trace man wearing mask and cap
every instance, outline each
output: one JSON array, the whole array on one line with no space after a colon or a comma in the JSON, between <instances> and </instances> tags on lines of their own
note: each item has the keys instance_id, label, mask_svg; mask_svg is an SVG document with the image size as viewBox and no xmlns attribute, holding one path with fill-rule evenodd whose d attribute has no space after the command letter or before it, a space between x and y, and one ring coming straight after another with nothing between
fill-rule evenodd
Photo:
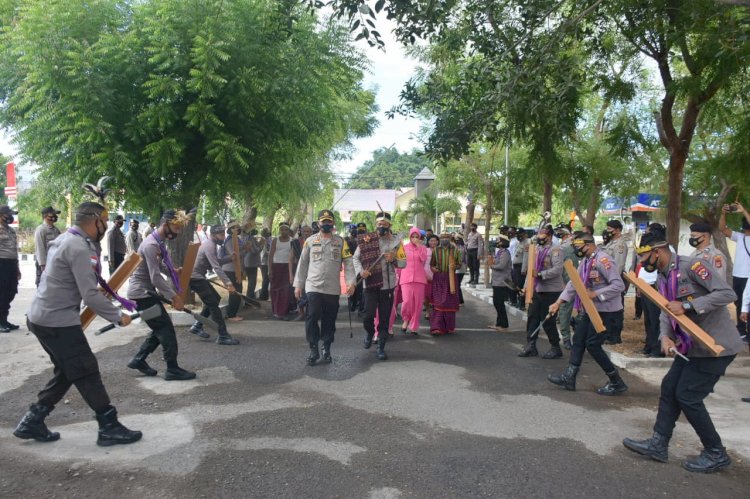
<instances>
[{"instance_id":1,"label":"man wearing mask and cap","mask_svg":"<svg viewBox=\"0 0 750 499\"><path fill-rule=\"evenodd\" d=\"M543 355L542 359L554 359L562 357L562 351L560 347L560 340L555 319L551 317L544 321L548 314L550 305L557 300L564 287L562 276L563 270L563 253L559 246L552 246L552 227L549 225L542 228L537 235L537 242L536 258L533 268L528 269L534 279L535 288L533 294L532 302L529 307L527 325L527 343L518 356L523 357L534 357L539 355L536 346L538 334L533 337L531 336L541 323L551 345L550 350Z\"/></svg>"},{"instance_id":2,"label":"man wearing mask and cap","mask_svg":"<svg viewBox=\"0 0 750 499\"><path fill-rule=\"evenodd\" d=\"M240 238L241 227L238 221L231 221L227 226L226 237L223 243L219 249L219 259L223 262L222 269L230 280L237 292L229 294L226 310L226 319L231 322L238 322L244 319L237 314L242 304L242 282L241 277L236 274L235 258L239 258L241 266L243 255L241 254L235 257L233 241L234 238ZM244 246L238 241L240 249Z\"/></svg>"},{"instance_id":3,"label":"man wearing mask and cap","mask_svg":"<svg viewBox=\"0 0 750 499\"><path fill-rule=\"evenodd\" d=\"M577 269L580 260L572 244L573 239L571 235L570 227L565 224L560 224L556 229L557 238L560 242L559 246L563 252L563 262L570 260ZM563 347L569 351L572 345L571 340L571 320L573 309L573 305L572 301L561 302L559 309L560 332L563 339ZM566 272L563 272L563 281L566 285L570 280Z\"/></svg>"},{"instance_id":4,"label":"man wearing mask and cap","mask_svg":"<svg viewBox=\"0 0 750 499\"><path fill-rule=\"evenodd\" d=\"M17 212L10 209L6 204L0 207L0 280L1 284L0 289L0 333L6 333L19 328L19 326L8 322L8 317L10 306L18 291L18 286L21 276L18 258L18 246L16 233L10 225L14 220L14 216Z\"/></svg>"},{"instance_id":5,"label":"man wearing mask and cap","mask_svg":"<svg viewBox=\"0 0 750 499\"><path fill-rule=\"evenodd\" d=\"M682 465L687 471L707 473L714 472L729 466L731 462L703 401L713 391L714 387L735 357L743 348L743 343L733 329L727 306L735 300L735 293L725 280L716 277L702 259L678 256L670 250L663 233L653 232L642 237L637 251L642 265L649 271L658 270L657 288L668 301L667 307L675 315L685 315L709 335L724 350L717 356L693 339L666 313L662 312L660 318L660 340L663 354L675 357L672 365L662 381L658 411L652 437L645 440L623 439L623 445L630 450L660 462L668 461L668 446L677 420L682 413L700 438L703 448L699 456L688 459ZM688 358L677 357L675 351Z\"/></svg>"},{"instance_id":6,"label":"man wearing mask and cap","mask_svg":"<svg viewBox=\"0 0 750 499\"><path fill-rule=\"evenodd\" d=\"M210 317L219 327L219 335L215 343L222 345L236 345L240 342L229 335L220 307L220 296L206 278L206 273L212 269L217 275L230 294L237 292L232 282L222 268L223 264L231 261L231 257L220 260L217 254L218 246L224 243L225 235L225 229L223 225L216 224L211 226L208 238L202 242L197 254L195 264L190 279L190 288L199 295L203 304L201 315L205 317ZM190 332L202 338L209 338L209 334L205 332L201 323L197 321L190 327Z\"/></svg>"},{"instance_id":7,"label":"man wearing mask and cap","mask_svg":"<svg viewBox=\"0 0 750 499\"><path fill-rule=\"evenodd\" d=\"M514 249L511 253L512 257L512 278L517 290L512 292L516 294L516 305L519 310L523 311L526 309L524 296L520 294L520 290L524 287L524 282L526 278L528 254L530 243L527 232L522 228L518 228L516 235L517 243Z\"/></svg>"},{"instance_id":8,"label":"man wearing mask and cap","mask_svg":"<svg viewBox=\"0 0 750 499\"><path fill-rule=\"evenodd\" d=\"M470 230L465 239L466 243L467 255L470 278L469 284L477 285L479 281L480 260L484 257L484 242L482 236L477 230L478 226L475 222L470 225Z\"/></svg>"},{"instance_id":9,"label":"man wearing mask and cap","mask_svg":"<svg viewBox=\"0 0 750 499\"><path fill-rule=\"evenodd\" d=\"M143 242L143 237L139 231L139 221L133 218L130 222L129 230L126 236L126 254L137 253L141 243Z\"/></svg>"},{"instance_id":10,"label":"man wearing mask and cap","mask_svg":"<svg viewBox=\"0 0 750 499\"><path fill-rule=\"evenodd\" d=\"M405 256L398 258L400 240L391 234L391 215L385 212L381 212L376 215L377 245L373 244L370 233L358 236L358 247L353 256L353 261L356 274L364 279L365 311L363 323L366 334L364 342L364 349L370 349L375 332L374 319L377 312L381 319L378 324L378 343L377 356L379 360L387 360L387 355L384 350L388 337L389 319L393 304L394 292L397 281L394 266L403 269L406 265ZM381 260L375 262L382 255Z\"/></svg>"},{"instance_id":11,"label":"man wearing mask and cap","mask_svg":"<svg viewBox=\"0 0 750 499\"><path fill-rule=\"evenodd\" d=\"M43 221L35 230L34 236L35 244L35 256L36 278L35 284L38 287L42 273L46 264L47 255L49 243L55 239L60 235L60 231L55 225L58 219L59 211L50 206L45 208L41 212Z\"/></svg>"},{"instance_id":12,"label":"man wearing mask and cap","mask_svg":"<svg viewBox=\"0 0 750 499\"><path fill-rule=\"evenodd\" d=\"M548 375L549 381L568 390L575 391L576 377L583 359L584 350L587 350L609 378L609 382L596 391L602 395L614 395L625 392L628 388L602 347L606 334L596 332L576 292L572 282L568 282L560 297L549 308L550 313L555 314L563 303L572 303L579 313L572 345L569 364L562 375L556 376ZM582 259L578 269L578 273L605 326L609 328L615 313L622 311L623 307L620 296L625 287L622 278L610 256L596 246L593 236L577 232L572 244L578 258Z\"/></svg>"},{"instance_id":13,"label":"man wearing mask and cap","mask_svg":"<svg viewBox=\"0 0 750 499\"><path fill-rule=\"evenodd\" d=\"M127 250L127 248L124 235L121 229L124 224L124 219L122 215L117 215L114 220L114 224L107 235L108 250L109 258L109 266L110 276L118 268L123 261Z\"/></svg>"},{"instance_id":14,"label":"man wearing mask and cap","mask_svg":"<svg viewBox=\"0 0 750 499\"><path fill-rule=\"evenodd\" d=\"M492 271L491 281L493 292L493 305L497 313L495 323L488 326L500 332L505 332L509 325L506 308L505 307L505 301L510 290L508 284L511 279L511 255L509 250L510 242L508 235L500 234L497 241L497 249L494 256L488 260Z\"/></svg>"},{"instance_id":15,"label":"man wearing mask and cap","mask_svg":"<svg viewBox=\"0 0 750 499\"><path fill-rule=\"evenodd\" d=\"M715 248L711 242L711 229L708 223L702 222L690 224L690 232L689 243L695 250L690 256L696 258L701 258L707 266L712 270L714 275L726 280L726 261L724 256L720 251Z\"/></svg>"},{"instance_id":16,"label":"man wearing mask and cap","mask_svg":"<svg viewBox=\"0 0 750 499\"><path fill-rule=\"evenodd\" d=\"M340 273L343 264L348 296L353 293L356 279L351 253L345 240L334 233L334 216L331 210L321 210L318 215L320 231L316 234L310 236L305 239L294 280L295 296L299 301L305 292L307 296L307 311L305 321L306 339L311 350L307 358L307 364L313 366L320 359L319 344L322 340L322 363L332 363L331 346L334 340L335 324L339 307L339 297L341 293Z\"/></svg>"},{"instance_id":17,"label":"man wearing mask and cap","mask_svg":"<svg viewBox=\"0 0 750 499\"><path fill-rule=\"evenodd\" d=\"M46 267L33 301L27 314L27 326L36 337L54 365L53 377L38 394L36 403L32 404L14 431L15 436L22 439L32 439L42 442L50 442L60 439L60 433L50 431L44 423L45 419L74 384L87 404L95 412L99 427L97 445L104 446L132 443L141 439L142 432L129 430L118 421L116 408L112 406L102 380L97 361L83 332L80 315L81 302L107 321L124 326L131 324L130 316L121 312L98 288L97 283L107 286L102 277L97 243L105 237L108 218L107 209L99 203L85 202L76 208L74 226L50 244ZM132 308L132 303L120 297L110 288L111 294L124 305Z\"/></svg>"},{"instance_id":18,"label":"man wearing mask and cap","mask_svg":"<svg viewBox=\"0 0 750 499\"><path fill-rule=\"evenodd\" d=\"M196 377L195 373L182 369L177 363L178 345L174 327L170 317L159 298L153 295L156 291L163 297L171 301L174 310L184 310L184 305L180 294L181 290L177 270L173 265L165 242L173 239L180 235L184 226L190 221L190 217L183 211L168 210L163 214L161 225L147 237L139 247L138 252L142 260L129 279L128 298L136 301L138 310L145 310L157 305L161 310L161 316L145 321L152 330L136 354L127 366L140 372L147 376L155 376L158 372L147 364L146 359L160 344L167 367L164 380L188 380ZM167 279L162 275L162 266L166 269Z\"/></svg>"},{"instance_id":19,"label":"man wearing mask and cap","mask_svg":"<svg viewBox=\"0 0 750 499\"><path fill-rule=\"evenodd\" d=\"M627 244L622 236L623 224L618 220L609 220L606 224L606 228L603 234L605 244L602 249L608 255L613 259L619 273L623 273L626 265L627 255ZM622 343L621 335L623 327L624 315L624 307L623 311L619 313L619 319L614 317L611 325L607 327L607 344L618 344ZM621 299L624 305L624 289Z\"/></svg>"}]
</instances>

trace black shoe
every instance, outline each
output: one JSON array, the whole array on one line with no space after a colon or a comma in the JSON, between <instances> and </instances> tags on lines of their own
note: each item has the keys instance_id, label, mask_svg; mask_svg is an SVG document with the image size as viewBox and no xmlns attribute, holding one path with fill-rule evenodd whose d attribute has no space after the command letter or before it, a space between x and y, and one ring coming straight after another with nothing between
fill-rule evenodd
<instances>
[{"instance_id":1,"label":"black shoe","mask_svg":"<svg viewBox=\"0 0 750 499\"><path fill-rule=\"evenodd\" d=\"M660 462L668 462L668 447L670 438L655 432L651 438L644 440L634 440L626 437L623 441L623 445L628 449L639 454Z\"/></svg>"},{"instance_id":2,"label":"black shoe","mask_svg":"<svg viewBox=\"0 0 750 499\"><path fill-rule=\"evenodd\" d=\"M4 325L0 324L0 333L8 333L11 331L10 328L9 328Z\"/></svg>"},{"instance_id":3,"label":"black shoe","mask_svg":"<svg viewBox=\"0 0 750 499\"><path fill-rule=\"evenodd\" d=\"M579 367L569 364L561 375L548 375L548 380L552 383L556 385L561 386L570 391L576 391L576 379Z\"/></svg>"},{"instance_id":4,"label":"black shoe","mask_svg":"<svg viewBox=\"0 0 750 499\"><path fill-rule=\"evenodd\" d=\"M364 341L364 349L368 349L371 348L373 340L374 335L375 334L371 335L367 333L366 334Z\"/></svg>"},{"instance_id":5,"label":"black shoe","mask_svg":"<svg viewBox=\"0 0 750 499\"><path fill-rule=\"evenodd\" d=\"M622 342L621 338L609 338L604 342L608 345L610 345L621 344Z\"/></svg>"},{"instance_id":6,"label":"black shoe","mask_svg":"<svg viewBox=\"0 0 750 499\"><path fill-rule=\"evenodd\" d=\"M555 346L552 346L550 350L545 353L542 357L544 359L548 359L546 360L561 358L563 355L562 351L559 346L559 345Z\"/></svg>"},{"instance_id":7,"label":"black shoe","mask_svg":"<svg viewBox=\"0 0 750 499\"><path fill-rule=\"evenodd\" d=\"M622 379L619 374L617 370L606 374L609 378L609 382L602 387L597 390L597 393L601 395L610 396L616 395L624 392L628 390L628 387Z\"/></svg>"},{"instance_id":8,"label":"black shoe","mask_svg":"<svg viewBox=\"0 0 750 499\"><path fill-rule=\"evenodd\" d=\"M569 350L572 348L572 344L570 339L564 339L563 342L563 348L567 350Z\"/></svg>"},{"instance_id":9,"label":"black shoe","mask_svg":"<svg viewBox=\"0 0 750 499\"><path fill-rule=\"evenodd\" d=\"M117 412L114 407L110 407L105 413L95 415L99 425L97 445L102 446L110 446L118 444L127 444L135 442L142 438L142 432L138 431L132 431L128 429L117 420Z\"/></svg>"},{"instance_id":10,"label":"black shoe","mask_svg":"<svg viewBox=\"0 0 750 499\"><path fill-rule=\"evenodd\" d=\"M216 340L216 344L223 345L238 345L239 341L228 334L224 334L226 335L219 335Z\"/></svg>"},{"instance_id":11,"label":"black shoe","mask_svg":"<svg viewBox=\"0 0 750 499\"><path fill-rule=\"evenodd\" d=\"M743 397L745 398L741 398L741 399L743 402L747 402L750 403L750 397Z\"/></svg>"},{"instance_id":12,"label":"black shoe","mask_svg":"<svg viewBox=\"0 0 750 499\"><path fill-rule=\"evenodd\" d=\"M57 432L51 432L47 427L44 421L47 415L51 412L52 408L39 404L32 404L17 426L12 435L22 439L33 439L40 442L49 442L58 440L61 435Z\"/></svg>"},{"instance_id":13,"label":"black shoe","mask_svg":"<svg viewBox=\"0 0 750 499\"><path fill-rule=\"evenodd\" d=\"M324 343L322 351L322 358L321 362L324 363L328 364L332 363L332 359L330 351L330 345L325 345Z\"/></svg>"},{"instance_id":14,"label":"black shoe","mask_svg":"<svg viewBox=\"0 0 750 499\"><path fill-rule=\"evenodd\" d=\"M1 325L5 328L9 329L10 331L19 329L19 326L6 321L7 322L2 323Z\"/></svg>"},{"instance_id":15,"label":"black shoe","mask_svg":"<svg viewBox=\"0 0 750 499\"><path fill-rule=\"evenodd\" d=\"M209 334L203 330L202 324L200 322L196 322L190 327L189 332L201 338L205 339L210 338Z\"/></svg>"},{"instance_id":16,"label":"black shoe","mask_svg":"<svg viewBox=\"0 0 750 499\"><path fill-rule=\"evenodd\" d=\"M190 380L196 378L196 373L189 371L183 369L179 367L172 368L167 368L165 374L164 379L168 381L173 380Z\"/></svg>"},{"instance_id":17,"label":"black shoe","mask_svg":"<svg viewBox=\"0 0 750 499\"><path fill-rule=\"evenodd\" d=\"M320 356L317 344L310 344L310 352L306 360L307 366L311 366L315 365L318 360L319 360Z\"/></svg>"},{"instance_id":18,"label":"black shoe","mask_svg":"<svg viewBox=\"0 0 750 499\"><path fill-rule=\"evenodd\" d=\"M686 470L691 472L706 473L712 473L727 467L731 464L731 460L724 447L718 447L716 448L706 449L704 448L698 456L688 459L682 463L682 467Z\"/></svg>"},{"instance_id":19,"label":"black shoe","mask_svg":"<svg viewBox=\"0 0 750 499\"><path fill-rule=\"evenodd\" d=\"M128 368L134 369L139 371L146 376L157 376L157 371L149 366L145 360L145 358L142 358L137 355L127 365Z\"/></svg>"},{"instance_id":20,"label":"black shoe","mask_svg":"<svg viewBox=\"0 0 750 499\"><path fill-rule=\"evenodd\" d=\"M535 343L529 341L518 355L518 357L534 357L538 356L538 351Z\"/></svg>"},{"instance_id":21,"label":"black shoe","mask_svg":"<svg viewBox=\"0 0 750 499\"><path fill-rule=\"evenodd\" d=\"M382 361L387 359L388 357L384 349L386 342L384 339L379 339L378 341L377 358Z\"/></svg>"},{"instance_id":22,"label":"black shoe","mask_svg":"<svg viewBox=\"0 0 750 499\"><path fill-rule=\"evenodd\" d=\"M648 358L665 358L665 356L663 352L651 352L648 354Z\"/></svg>"}]
</instances>

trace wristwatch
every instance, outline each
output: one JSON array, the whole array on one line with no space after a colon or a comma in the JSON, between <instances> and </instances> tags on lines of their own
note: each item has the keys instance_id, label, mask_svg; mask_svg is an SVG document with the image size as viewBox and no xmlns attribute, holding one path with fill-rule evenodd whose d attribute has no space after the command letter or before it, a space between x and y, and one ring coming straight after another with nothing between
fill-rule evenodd
<instances>
[{"instance_id":1,"label":"wristwatch","mask_svg":"<svg viewBox=\"0 0 750 499\"><path fill-rule=\"evenodd\" d=\"M683 303L682 301L682 307L685 312L693 310L692 304L688 301L684 301Z\"/></svg>"}]
</instances>

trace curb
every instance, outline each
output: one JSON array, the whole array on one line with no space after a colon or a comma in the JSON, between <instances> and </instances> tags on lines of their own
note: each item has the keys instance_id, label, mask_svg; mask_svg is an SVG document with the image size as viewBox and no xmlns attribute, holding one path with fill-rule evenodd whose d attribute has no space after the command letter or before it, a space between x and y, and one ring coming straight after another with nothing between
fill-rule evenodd
<instances>
[{"instance_id":1,"label":"curb","mask_svg":"<svg viewBox=\"0 0 750 499\"><path fill-rule=\"evenodd\" d=\"M670 358L659 358L633 357L611 350L606 344L603 347L613 364L619 368L625 369L642 368L659 368L668 369L674 360ZM484 287L484 285L472 286L466 285L461 288L466 292L486 303L492 305L492 289ZM526 312L521 311L511 306L506 306L507 313L524 321L528 320ZM738 357L732 362L732 366L741 367L750 367L750 357L746 356ZM539 335L540 339L546 340L546 336Z\"/></svg>"}]
</instances>

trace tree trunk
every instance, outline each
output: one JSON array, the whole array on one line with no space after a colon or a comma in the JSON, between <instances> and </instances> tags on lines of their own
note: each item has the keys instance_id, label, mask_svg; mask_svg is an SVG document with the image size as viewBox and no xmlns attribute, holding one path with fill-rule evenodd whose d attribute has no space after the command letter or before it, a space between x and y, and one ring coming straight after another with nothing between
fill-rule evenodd
<instances>
[{"instance_id":1,"label":"tree trunk","mask_svg":"<svg viewBox=\"0 0 750 499\"><path fill-rule=\"evenodd\" d=\"M674 248L678 248L681 215L682 211L682 199L681 199L685 165L687 157L686 151L681 148L674 148L670 156L668 175L668 198L666 219L667 233L667 240Z\"/></svg>"},{"instance_id":2,"label":"tree trunk","mask_svg":"<svg viewBox=\"0 0 750 499\"><path fill-rule=\"evenodd\" d=\"M545 178L543 182L543 211L547 211L552 212L552 203L553 185L549 179Z\"/></svg>"},{"instance_id":3,"label":"tree trunk","mask_svg":"<svg viewBox=\"0 0 750 499\"><path fill-rule=\"evenodd\" d=\"M597 178L593 180L591 196L590 196L587 208L586 215L584 222L584 225L589 225L593 226L596 216L598 206L601 187L601 180Z\"/></svg>"},{"instance_id":4,"label":"tree trunk","mask_svg":"<svg viewBox=\"0 0 750 499\"><path fill-rule=\"evenodd\" d=\"M466 206L466 214L467 212L466 221L466 231L468 232L469 227L473 223L474 219L475 208L476 206L472 199Z\"/></svg>"}]
</instances>

